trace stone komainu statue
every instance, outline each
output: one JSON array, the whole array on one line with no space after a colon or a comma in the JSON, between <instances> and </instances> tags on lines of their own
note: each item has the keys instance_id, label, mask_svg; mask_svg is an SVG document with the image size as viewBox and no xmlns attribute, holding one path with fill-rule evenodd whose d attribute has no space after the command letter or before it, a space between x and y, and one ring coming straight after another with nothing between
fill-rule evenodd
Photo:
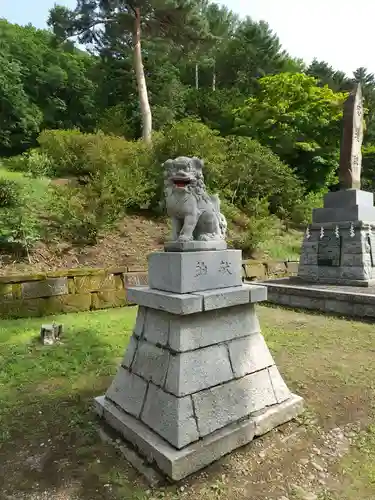
<instances>
[{"instance_id":1,"label":"stone komainu statue","mask_svg":"<svg viewBox=\"0 0 375 500\"><path fill-rule=\"evenodd\" d=\"M196 240L200 241L225 240L227 227L226 219L220 212L220 201L218 195L207 195L202 170L204 163L199 158L179 157L173 160L168 160L164 163L165 193L167 212L172 222L172 240L182 242Z\"/></svg>"}]
</instances>

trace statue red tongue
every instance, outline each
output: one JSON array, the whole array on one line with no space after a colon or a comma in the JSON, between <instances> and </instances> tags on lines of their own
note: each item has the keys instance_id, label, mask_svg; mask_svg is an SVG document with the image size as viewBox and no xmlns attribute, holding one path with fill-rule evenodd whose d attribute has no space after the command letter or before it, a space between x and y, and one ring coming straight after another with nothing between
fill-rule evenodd
<instances>
[{"instance_id":1,"label":"statue red tongue","mask_svg":"<svg viewBox=\"0 0 375 500\"><path fill-rule=\"evenodd\" d=\"M175 180L174 183L177 187L185 187L188 183L190 181L186 180Z\"/></svg>"}]
</instances>

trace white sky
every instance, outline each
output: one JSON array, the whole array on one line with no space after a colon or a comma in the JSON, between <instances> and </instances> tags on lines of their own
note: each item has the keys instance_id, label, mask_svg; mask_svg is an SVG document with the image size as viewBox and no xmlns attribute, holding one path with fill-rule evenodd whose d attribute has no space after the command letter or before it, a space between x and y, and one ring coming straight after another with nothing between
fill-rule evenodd
<instances>
[{"instance_id":1,"label":"white sky","mask_svg":"<svg viewBox=\"0 0 375 500\"><path fill-rule=\"evenodd\" d=\"M256 20L266 20L272 29L277 33L284 48L294 57L300 57L309 63L315 57L321 60L325 60L335 68L346 72L350 77L355 69L361 66L367 67L370 72L375 72L375 46L374 42L375 0L227 0L223 1L217 0L217 3L225 4L234 11L243 15L248 15Z\"/></svg>"},{"instance_id":2,"label":"white sky","mask_svg":"<svg viewBox=\"0 0 375 500\"><path fill-rule=\"evenodd\" d=\"M342 70L351 75L354 70L361 66L367 67L370 72L375 72L375 48L373 31L375 23L375 0L215 0L219 3L225 4L232 10L243 16L248 15L257 20L266 20L278 35L284 48L294 57L300 57L309 63L315 57L328 62L336 69ZM55 2L72 7L76 6L76 0L0 0L0 17L4 17L13 23L24 24L30 22L37 27L44 28L49 9L53 7Z\"/></svg>"}]
</instances>

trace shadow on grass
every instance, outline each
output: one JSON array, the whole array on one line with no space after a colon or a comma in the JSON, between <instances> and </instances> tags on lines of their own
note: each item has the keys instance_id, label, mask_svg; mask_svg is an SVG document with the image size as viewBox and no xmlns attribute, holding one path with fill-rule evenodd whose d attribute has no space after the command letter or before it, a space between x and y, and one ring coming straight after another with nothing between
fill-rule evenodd
<instances>
[{"instance_id":1,"label":"shadow on grass","mask_svg":"<svg viewBox=\"0 0 375 500\"><path fill-rule=\"evenodd\" d=\"M112 313L116 317L105 321L106 315L101 313L69 316L65 317L71 324L65 333L62 345L44 346L35 341L35 335L30 337L30 332L41 320L36 320L0 322L0 341L2 341L0 381L0 448L1 462L0 485L6 498L40 498L32 496L48 491L48 499L79 499L86 500L128 498L133 500L144 498L141 486L135 473L116 453L112 446L102 443L98 434L98 421L92 409L93 398L104 393L117 369L130 335L129 324L134 315L134 310L130 316L128 312ZM21 324L27 325L26 331L19 337L12 336ZM96 327L92 324L87 328L78 324L86 319L88 323L98 323ZM125 323L126 331L117 330ZM78 322L74 328L74 316ZM14 332L9 332L5 325Z\"/></svg>"}]
</instances>

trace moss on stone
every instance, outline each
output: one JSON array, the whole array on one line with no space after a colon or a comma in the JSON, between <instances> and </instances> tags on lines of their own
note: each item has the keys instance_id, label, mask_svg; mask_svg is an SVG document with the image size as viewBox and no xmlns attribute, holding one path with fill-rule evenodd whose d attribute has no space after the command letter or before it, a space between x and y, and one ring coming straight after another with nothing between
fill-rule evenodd
<instances>
[{"instance_id":1,"label":"moss on stone","mask_svg":"<svg viewBox=\"0 0 375 500\"><path fill-rule=\"evenodd\" d=\"M100 290L101 286L105 276L103 272L101 275L74 277L74 281L76 293L87 293L96 291Z\"/></svg>"},{"instance_id":2,"label":"moss on stone","mask_svg":"<svg viewBox=\"0 0 375 500\"><path fill-rule=\"evenodd\" d=\"M3 318L11 318L34 317L43 316L43 310L42 303L43 299L26 299L20 300L14 299L12 300L0 302L0 316Z\"/></svg>"},{"instance_id":3,"label":"moss on stone","mask_svg":"<svg viewBox=\"0 0 375 500\"><path fill-rule=\"evenodd\" d=\"M69 294L75 294L76 292L76 288L74 280L74 278L68 278L68 290Z\"/></svg>"},{"instance_id":4,"label":"moss on stone","mask_svg":"<svg viewBox=\"0 0 375 500\"><path fill-rule=\"evenodd\" d=\"M12 291L14 300L15 299L21 299L22 297L22 284L20 283L16 283L12 285Z\"/></svg>"},{"instance_id":5,"label":"moss on stone","mask_svg":"<svg viewBox=\"0 0 375 500\"><path fill-rule=\"evenodd\" d=\"M86 311L90 310L92 298L90 292L85 294L78 294L61 296L57 296L43 299L43 314L46 315L58 313L69 313L73 312Z\"/></svg>"},{"instance_id":6,"label":"moss on stone","mask_svg":"<svg viewBox=\"0 0 375 500\"><path fill-rule=\"evenodd\" d=\"M123 275L121 274L117 274L119 275L114 275L114 278L115 290L124 290L124 286Z\"/></svg>"},{"instance_id":7,"label":"moss on stone","mask_svg":"<svg viewBox=\"0 0 375 500\"><path fill-rule=\"evenodd\" d=\"M250 279L253 278L262 278L266 277L266 270L264 264L259 262L252 262L248 261L242 266L245 268L246 278Z\"/></svg>"},{"instance_id":8,"label":"moss on stone","mask_svg":"<svg viewBox=\"0 0 375 500\"><path fill-rule=\"evenodd\" d=\"M10 284L4 283L0 283L0 300L4 300L5 296L6 297L12 298L12 285Z\"/></svg>"},{"instance_id":9,"label":"moss on stone","mask_svg":"<svg viewBox=\"0 0 375 500\"><path fill-rule=\"evenodd\" d=\"M46 279L47 275L44 273L34 273L27 275L24 274L20 275L14 275L0 276L0 283L20 283L29 281L33 281Z\"/></svg>"},{"instance_id":10,"label":"moss on stone","mask_svg":"<svg viewBox=\"0 0 375 500\"><path fill-rule=\"evenodd\" d=\"M92 309L102 309L125 306L127 302L126 299L126 295L125 290L113 290L111 291L105 291L99 292L92 294Z\"/></svg>"}]
</instances>

